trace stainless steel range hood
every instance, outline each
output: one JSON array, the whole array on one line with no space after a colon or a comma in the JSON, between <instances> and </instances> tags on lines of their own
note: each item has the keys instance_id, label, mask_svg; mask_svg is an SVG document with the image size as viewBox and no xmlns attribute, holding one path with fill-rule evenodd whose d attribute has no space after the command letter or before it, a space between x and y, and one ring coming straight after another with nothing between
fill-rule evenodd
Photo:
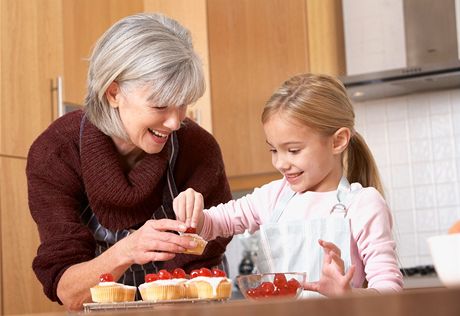
<instances>
[{"instance_id":1,"label":"stainless steel range hood","mask_svg":"<svg viewBox=\"0 0 460 316\"><path fill-rule=\"evenodd\" d=\"M341 77L350 97L356 101L360 101L408 94L416 92L454 88L460 88L460 70L458 25L460 19L458 15L460 10L460 0L403 0L407 64L406 68L395 69L372 73Z\"/></svg>"}]
</instances>

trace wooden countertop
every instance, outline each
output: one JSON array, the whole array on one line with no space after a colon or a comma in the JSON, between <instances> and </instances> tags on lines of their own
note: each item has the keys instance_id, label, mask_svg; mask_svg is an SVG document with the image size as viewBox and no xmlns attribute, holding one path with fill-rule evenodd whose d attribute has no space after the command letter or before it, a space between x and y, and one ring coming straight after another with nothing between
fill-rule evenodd
<instances>
[{"instance_id":1,"label":"wooden countertop","mask_svg":"<svg viewBox=\"0 0 460 316\"><path fill-rule=\"evenodd\" d=\"M197 315L204 316L284 316L288 315L299 316L315 316L319 315L326 316L396 316L460 316L460 287L457 288L436 288L410 291L394 294L351 294L337 298L323 298L299 300L295 301L289 300L258 301L236 300L223 303L197 304L159 305L147 310L108 311L100 312L91 312L90 315L114 315L137 316L149 315L162 316L193 316ZM35 314L33 315L61 316L70 314L60 313ZM86 315L82 312L74 315Z\"/></svg>"}]
</instances>

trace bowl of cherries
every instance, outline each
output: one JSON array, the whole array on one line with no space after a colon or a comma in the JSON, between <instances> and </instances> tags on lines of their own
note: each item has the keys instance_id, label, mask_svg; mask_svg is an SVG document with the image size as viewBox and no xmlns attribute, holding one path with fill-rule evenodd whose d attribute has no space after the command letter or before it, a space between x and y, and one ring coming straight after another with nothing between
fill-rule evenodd
<instances>
[{"instance_id":1,"label":"bowl of cherries","mask_svg":"<svg viewBox=\"0 0 460 316\"><path fill-rule=\"evenodd\" d=\"M290 272L286 273L271 273L259 274L241 275L237 277L237 283L241 292L245 298L255 300L271 298L298 298L302 292L304 283L306 279L306 274L298 272Z\"/></svg>"}]
</instances>

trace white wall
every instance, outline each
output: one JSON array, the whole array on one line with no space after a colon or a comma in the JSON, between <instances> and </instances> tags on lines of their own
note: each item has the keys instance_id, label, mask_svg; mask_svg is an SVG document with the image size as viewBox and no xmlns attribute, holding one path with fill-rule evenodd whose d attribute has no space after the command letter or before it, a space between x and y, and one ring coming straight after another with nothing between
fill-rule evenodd
<instances>
[{"instance_id":1,"label":"white wall","mask_svg":"<svg viewBox=\"0 0 460 316\"><path fill-rule=\"evenodd\" d=\"M417 94L408 96L384 99L355 104L356 120L356 128L365 138L374 155L383 179L387 200L395 217L395 233L402 267L408 267L432 263L426 241L427 237L445 233L455 220L460 220L460 89Z\"/></svg>"}]
</instances>

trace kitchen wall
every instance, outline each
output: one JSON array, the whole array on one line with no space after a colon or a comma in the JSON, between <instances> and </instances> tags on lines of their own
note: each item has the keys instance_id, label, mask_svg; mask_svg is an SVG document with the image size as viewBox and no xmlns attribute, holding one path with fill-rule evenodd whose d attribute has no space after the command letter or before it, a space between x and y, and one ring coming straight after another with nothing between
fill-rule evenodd
<instances>
[{"instance_id":1,"label":"kitchen wall","mask_svg":"<svg viewBox=\"0 0 460 316\"><path fill-rule=\"evenodd\" d=\"M449 226L460 218L460 89L444 91L423 93L407 96L384 99L355 104L356 118L356 128L365 138L374 155L380 170L387 195L387 200L393 212L395 223L395 235L398 245L398 251L402 266L407 267L432 263L426 241L427 237L446 233Z\"/></svg>"}]
</instances>

